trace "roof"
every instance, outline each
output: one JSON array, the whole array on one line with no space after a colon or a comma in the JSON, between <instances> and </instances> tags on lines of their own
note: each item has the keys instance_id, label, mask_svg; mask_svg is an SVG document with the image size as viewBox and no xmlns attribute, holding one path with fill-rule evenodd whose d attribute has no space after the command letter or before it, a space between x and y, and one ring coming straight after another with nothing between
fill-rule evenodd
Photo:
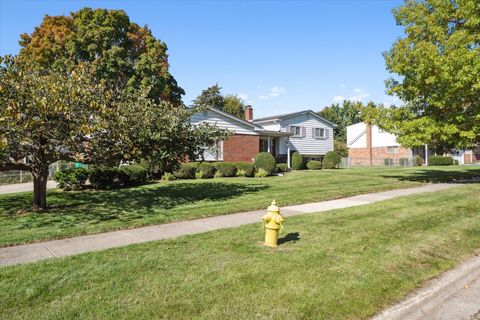
<instances>
[{"instance_id":1,"label":"roof","mask_svg":"<svg viewBox=\"0 0 480 320\"><path fill-rule=\"evenodd\" d=\"M235 121L236 121L251 127L255 130L263 130L263 128L262 127L251 122L247 121L227 112L222 111L218 109L211 107L206 107L206 109L220 114ZM201 109L195 112L200 112L204 110L205 109ZM194 108L189 108L192 110L194 110Z\"/></svg>"},{"instance_id":2,"label":"roof","mask_svg":"<svg viewBox=\"0 0 480 320\"><path fill-rule=\"evenodd\" d=\"M337 125L326 119L318 115L318 114L311 110L305 110L303 111L302 111L291 113L277 115L266 117L255 119L252 121L257 122L264 122L274 120L281 120L292 117L304 114L310 114L319 119L333 126L333 127L337 127Z\"/></svg>"}]
</instances>

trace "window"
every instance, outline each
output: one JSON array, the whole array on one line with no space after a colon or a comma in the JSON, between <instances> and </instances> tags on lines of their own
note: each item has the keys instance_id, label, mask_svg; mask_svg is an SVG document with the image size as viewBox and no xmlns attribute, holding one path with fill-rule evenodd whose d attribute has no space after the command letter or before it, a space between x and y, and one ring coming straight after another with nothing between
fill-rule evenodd
<instances>
[{"instance_id":1,"label":"window","mask_svg":"<svg viewBox=\"0 0 480 320\"><path fill-rule=\"evenodd\" d=\"M388 146L387 149L387 153L393 154L398 153L398 146Z\"/></svg>"},{"instance_id":2,"label":"window","mask_svg":"<svg viewBox=\"0 0 480 320\"><path fill-rule=\"evenodd\" d=\"M327 138L327 129L321 128L313 128L313 137L317 139L323 139Z\"/></svg>"},{"instance_id":3,"label":"window","mask_svg":"<svg viewBox=\"0 0 480 320\"><path fill-rule=\"evenodd\" d=\"M295 137L302 137L302 131L300 126L290 126L290 131L293 135Z\"/></svg>"},{"instance_id":4,"label":"window","mask_svg":"<svg viewBox=\"0 0 480 320\"><path fill-rule=\"evenodd\" d=\"M223 141L218 141L212 148L204 147L204 160L207 161L214 161L223 160Z\"/></svg>"}]
</instances>

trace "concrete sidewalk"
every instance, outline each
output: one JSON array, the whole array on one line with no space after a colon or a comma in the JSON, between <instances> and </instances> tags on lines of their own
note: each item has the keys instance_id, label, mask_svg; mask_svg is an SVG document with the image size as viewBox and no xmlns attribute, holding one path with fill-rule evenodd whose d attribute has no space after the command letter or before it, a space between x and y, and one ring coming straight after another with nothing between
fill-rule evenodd
<instances>
[{"instance_id":1,"label":"concrete sidewalk","mask_svg":"<svg viewBox=\"0 0 480 320\"><path fill-rule=\"evenodd\" d=\"M33 182L28 182L30 183L26 183L10 184L0 185L0 195L5 194L15 193L22 192L33 192ZM47 183L47 189L51 189L56 188L57 185L55 181L51 180L50 179Z\"/></svg>"},{"instance_id":2,"label":"concrete sidewalk","mask_svg":"<svg viewBox=\"0 0 480 320\"><path fill-rule=\"evenodd\" d=\"M421 320L425 319L434 320L476 320L480 319L480 255L477 255L451 270L446 272L434 279L399 303L387 309L371 320Z\"/></svg>"},{"instance_id":3,"label":"concrete sidewalk","mask_svg":"<svg viewBox=\"0 0 480 320\"><path fill-rule=\"evenodd\" d=\"M185 235L201 233L224 228L230 228L252 223L260 223L261 217L265 214L265 210L253 211L226 215L145 227L90 235L58 240L8 247L0 248L0 266L29 263L45 259L75 255L87 252L96 251L150 241L174 238ZM419 187L406 189L401 189L361 195L341 199L284 207L280 208L287 219L292 216L369 204L398 197L428 192L433 192L459 186L455 184L430 184Z\"/></svg>"}]
</instances>

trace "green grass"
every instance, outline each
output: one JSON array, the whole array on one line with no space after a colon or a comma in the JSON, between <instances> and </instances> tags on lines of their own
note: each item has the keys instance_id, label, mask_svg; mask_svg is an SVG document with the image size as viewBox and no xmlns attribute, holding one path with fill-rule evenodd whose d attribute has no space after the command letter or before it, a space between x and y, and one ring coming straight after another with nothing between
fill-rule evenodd
<instances>
[{"instance_id":1,"label":"green grass","mask_svg":"<svg viewBox=\"0 0 480 320\"><path fill-rule=\"evenodd\" d=\"M470 184L440 192L400 198L365 206L288 218L285 224L284 242L275 250L261 245L263 234L259 223L238 228L222 230L165 241L160 241L20 266L0 268L0 319L65 319L80 318L115 319L365 319L403 297L426 280L455 265L480 248L480 209L478 205L480 185Z\"/></svg>"},{"instance_id":2,"label":"green grass","mask_svg":"<svg viewBox=\"0 0 480 320\"><path fill-rule=\"evenodd\" d=\"M254 178L229 178L206 180L186 180L156 183L123 190L71 192L49 191L47 201L51 207L47 212L36 213L31 210L32 193L24 193L0 196L0 246L10 245L141 226L266 208L274 198L280 206L327 200L364 193L417 186L427 181L440 182L460 178L480 177L480 167L454 167L432 168L372 168L291 172L284 177Z\"/></svg>"}]
</instances>

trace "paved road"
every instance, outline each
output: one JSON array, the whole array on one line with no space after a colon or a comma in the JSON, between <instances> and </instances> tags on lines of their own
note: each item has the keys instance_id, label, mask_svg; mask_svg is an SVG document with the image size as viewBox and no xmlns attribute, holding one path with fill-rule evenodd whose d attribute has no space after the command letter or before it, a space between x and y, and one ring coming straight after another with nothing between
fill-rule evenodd
<instances>
[{"instance_id":1,"label":"paved road","mask_svg":"<svg viewBox=\"0 0 480 320\"><path fill-rule=\"evenodd\" d=\"M0 195L3 194L8 194L13 193L24 192L33 191L33 182L29 182L31 183L8 184L4 185L0 185ZM56 182L51 180L47 182L47 189L57 188L56 187Z\"/></svg>"},{"instance_id":2,"label":"paved road","mask_svg":"<svg viewBox=\"0 0 480 320\"><path fill-rule=\"evenodd\" d=\"M265 210L253 211L199 219L118 231L104 233L24 245L0 248L0 266L28 263L46 259L74 255L92 251L96 251L150 241L177 237L185 235L201 233L224 228L230 228L261 221L261 217L265 214ZM387 191L361 195L335 200L291 206L282 208L282 213L287 217L308 213L319 212L368 204L393 198L427 192L432 192L458 186L454 184L428 184L420 187Z\"/></svg>"}]
</instances>

